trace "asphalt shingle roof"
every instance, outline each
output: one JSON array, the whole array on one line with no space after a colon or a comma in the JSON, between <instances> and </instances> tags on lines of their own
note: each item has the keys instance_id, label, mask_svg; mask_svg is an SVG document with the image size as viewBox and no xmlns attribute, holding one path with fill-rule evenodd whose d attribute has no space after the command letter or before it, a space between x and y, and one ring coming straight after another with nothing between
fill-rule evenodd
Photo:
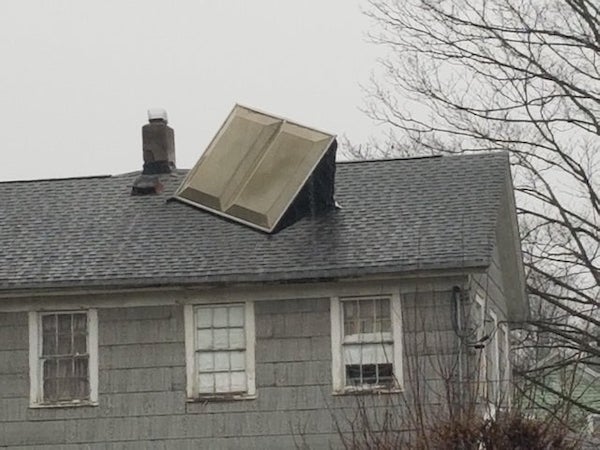
<instances>
[{"instance_id":1,"label":"asphalt shingle roof","mask_svg":"<svg viewBox=\"0 0 600 450\"><path fill-rule=\"evenodd\" d=\"M165 177L165 192L152 196L130 196L131 185L139 173L114 176L0 183L0 290L55 287L150 286L188 283L287 280L351 276L406 271L485 267L490 262L498 206L509 169L507 155L499 153L451 157L338 163L336 177L336 199L342 208L317 217L307 217L275 234L269 235L175 201L166 202L184 178L186 171L179 170Z\"/></svg>"}]
</instances>

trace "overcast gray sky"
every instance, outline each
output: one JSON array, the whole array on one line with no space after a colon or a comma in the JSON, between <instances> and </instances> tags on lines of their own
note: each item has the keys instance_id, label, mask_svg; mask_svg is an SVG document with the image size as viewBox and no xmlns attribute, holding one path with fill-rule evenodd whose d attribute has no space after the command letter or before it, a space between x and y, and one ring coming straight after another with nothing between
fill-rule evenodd
<instances>
[{"instance_id":1,"label":"overcast gray sky","mask_svg":"<svg viewBox=\"0 0 600 450\"><path fill-rule=\"evenodd\" d=\"M194 164L235 103L259 108L358 141L381 132L359 109L364 97L359 85L367 83L380 49L364 41L370 22L360 12L365 0L175 0L171 1L139 0L0 0L0 140L2 144L0 180L47 178L121 173L141 169L141 127L145 122L148 107L165 107L175 134L178 167L187 168Z\"/></svg>"}]
</instances>

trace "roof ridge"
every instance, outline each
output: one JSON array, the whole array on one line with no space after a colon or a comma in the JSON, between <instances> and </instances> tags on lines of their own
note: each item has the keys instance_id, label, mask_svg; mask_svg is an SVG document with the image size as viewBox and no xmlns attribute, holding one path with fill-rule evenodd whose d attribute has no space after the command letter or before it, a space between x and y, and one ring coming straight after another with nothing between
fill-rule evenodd
<instances>
[{"instance_id":1,"label":"roof ridge","mask_svg":"<svg viewBox=\"0 0 600 450\"><path fill-rule=\"evenodd\" d=\"M69 177L47 178L36 179L16 180L6 180L4 181L0 180L0 184L23 183L32 183L50 181L57 181L76 180L99 179L111 178L114 175L93 175L89 176L77 176Z\"/></svg>"},{"instance_id":2,"label":"roof ridge","mask_svg":"<svg viewBox=\"0 0 600 450\"><path fill-rule=\"evenodd\" d=\"M408 157L386 158L377 159L379 158L344 160L336 161L336 164L347 164L370 163L385 162L406 161L430 159L441 159L439 158L448 159L460 158L483 157L496 157L501 156L505 157L509 155L507 151L481 151L479 152L460 153L429 155Z\"/></svg>"},{"instance_id":3,"label":"roof ridge","mask_svg":"<svg viewBox=\"0 0 600 450\"><path fill-rule=\"evenodd\" d=\"M433 159L440 158L444 155L430 155L426 156L405 157L391 158L386 158L376 159L378 158L366 159L342 160L336 161L336 164L348 164L369 163L386 162L403 161L410 160Z\"/></svg>"}]
</instances>

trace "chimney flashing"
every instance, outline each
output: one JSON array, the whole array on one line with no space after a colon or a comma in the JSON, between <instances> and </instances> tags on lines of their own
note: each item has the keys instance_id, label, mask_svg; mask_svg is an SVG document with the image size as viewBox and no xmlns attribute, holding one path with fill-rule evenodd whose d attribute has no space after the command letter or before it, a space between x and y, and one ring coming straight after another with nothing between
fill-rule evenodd
<instances>
[{"instance_id":1,"label":"chimney flashing","mask_svg":"<svg viewBox=\"0 0 600 450\"><path fill-rule=\"evenodd\" d=\"M164 189L164 184L162 183L159 175L151 175L143 174L135 180L133 185L131 194L134 196L142 195L157 194L161 193Z\"/></svg>"}]
</instances>

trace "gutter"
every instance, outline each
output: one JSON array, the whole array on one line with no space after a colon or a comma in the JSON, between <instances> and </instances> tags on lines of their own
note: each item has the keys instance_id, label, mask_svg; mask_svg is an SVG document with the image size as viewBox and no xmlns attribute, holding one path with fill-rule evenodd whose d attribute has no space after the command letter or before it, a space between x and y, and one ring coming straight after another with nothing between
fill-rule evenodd
<instances>
[{"instance_id":1,"label":"gutter","mask_svg":"<svg viewBox=\"0 0 600 450\"><path fill-rule=\"evenodd\" d=\"M84 294L84 295L128 292L187 290L195 289L204 290L230 286L242 286L298 284L322 282L357 281L377 281L415 279L425 279L437 277L445 277L462 276L481 272L487 270L488 265L481 264L452 269L435 269L425 270L421 269L405 270L390 269L386 271L376 267L359 270L339 269L325 271L316 269L300 272L285 274L273 272L262 274L241 274L200 277L176 277L111 280L107 282L100 280L89 282L39 283L12 287L0 287L0 299L10 299L26 297L44 297L62 295Z\"/></svg>"}]
</instances>

